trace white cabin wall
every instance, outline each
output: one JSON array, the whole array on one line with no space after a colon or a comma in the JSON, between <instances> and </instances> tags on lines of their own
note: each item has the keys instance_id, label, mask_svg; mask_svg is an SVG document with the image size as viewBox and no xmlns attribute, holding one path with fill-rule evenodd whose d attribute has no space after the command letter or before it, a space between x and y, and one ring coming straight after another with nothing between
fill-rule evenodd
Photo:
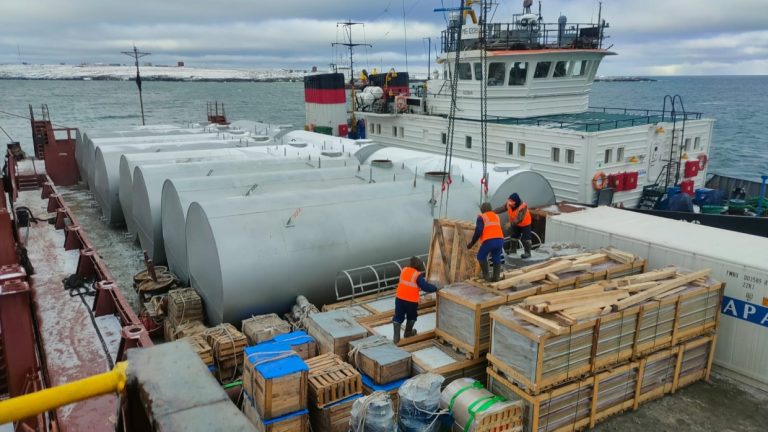
<instances>
[{"instance_id":1,"label":"white cabin wall","mask_svg":"<svg viewBox=\"0 0 768 432\"><path fill-rule=\"evenodd\" d=\"M584 180L584 192L587 198L586 202L592 203L596 200L597 194L591 185L593 176L599 172L604 172L606 175L634 171L639 172L637 188L629 191L614 192L614 203L621 203L628 207L635 207L638 203L642 192L642 188L648 181L649 156L652 144L649 140L649 132L654 133L655 125L638 126L591 133L589 154L591 159L589 165L591 169L587 171ZM611 161L605 164L605 153L606 149L611 149ZM621 161L617 161L617 153L619 148L624 148L624 155ZM637 158L637 162L629 162L633 157ZM650 184L656 179L650 179Z\"/></svg>"}]
</instances>

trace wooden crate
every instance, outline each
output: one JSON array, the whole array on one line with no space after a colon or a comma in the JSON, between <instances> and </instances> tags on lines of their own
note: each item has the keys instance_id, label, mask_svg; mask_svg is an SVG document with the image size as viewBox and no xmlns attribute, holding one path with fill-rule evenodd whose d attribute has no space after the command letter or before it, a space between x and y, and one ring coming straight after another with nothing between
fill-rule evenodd
<instances>
[{"instance_id":1,"label":"wooden crate","mask_svg":"<svg viewBox=\"0 0 768 432\"><path fill-rule=\"evenodd\" d=\"M310 413L310 420L313 431L332 432L348 432L351 415L352 406L355 400L363 396L360 394L356 394L321 408L316 406L310 405L309 409Z\"/></svg>"},{"instance_id":2,"label":"wooden crate","mask_svg":"<svg viewBox=\"0 0 768 432\"><path fill-rule=\"evenodd\" d=\"M374 320L393 316L395 305L395 290L392 289L381 292L367 295L336 303L322 306L323 312L342 309L346 310L359 321L362 319L372 319ZM419 309L434 307L436 303L436 295L433 293L426 294L422 293L419 299Z\"/></svg>"},{"instance_id":3,"label":"wooden crate","mask_svg":"<svg viewBox=\"0 0 768 432\"><path fill-rule=\"evenodd\" d=\"M493 314L493 344L487 358L492 368L502 373L509 379L534 394L560 383L579 378L592 371L592 357L594 337L594 321L571 326L569 332L563 335L556 335L517 316L512 307L498 309Z\"/></svg>"},{"instance_id":4,"label":"wooden crate","mask_svg":"<svg viewBox=\"0 0 768 432\"><path fill-rule=\"evenodd\" d=\"M350 342L349 362L363 374L371 377L376 384L381 385L402 379L410 376L411 364L411 354L393 344L391 340L383 336L373 336Z\"/></svg>"},{"instance_id":5,"label":"wooden crate","mask_svg":"<svg viewBox=\"0 0 768 432\"><path fill-rule=\"evenodd\" d=\"M481 382L485 382L485 371L487 363L484 358L468 359L465 354L448 345L436 339L432 339L402 347L412 354L412 361L411 376L429 372L441 375L445 378L443 388L456 379L465 377L474 379Z\"/></svg>"},{"instance_id":6,"label":"wooden crate","mask_svg":"<svg viewBox=\"0 0 768 432\"><path fill-rule=\"evenodd\" d=\"M400 341L397 345L401 347L411 344L434 338L437 315L435 307L418 308L418 318L414 328L417 330L417 335L410 337L401 337ZM394 311L388 314L357 319L358 323L367 330L370 334L384 336L391 340L394 333L392 322L394 315Z\"/></svg>"},{"instance_id":7,"label":"wooden crate","mask_svg":"<svg viewBox=\"0 0 768 432\"><path fill-rule=\"evenodd\" d=\"M333 353L343 358L347 358L350 341L361 339L369 335L367 330L357 323L353 317L347 312L342 310L312 314L307 318L307 333L315 339L320 354Z\"/></svg>"},{"instance_id":8,"label":"wooden crate","mask_svg":"<svg viewBox=\"0 0 768 432\"><path fill-rule=\"evenodd\" d=\"M275 313L255 316L242 321L241 326L242 332L247 337L249 345L255 345L272 339L277 335L291 332L292 329L289 323L283 320Z\"/></svg>"},{"instance_id":9,"label":"wooden crate","mask_svg":"<svg viewBox=\"0 0 768 432\"><path fill-rule=\"evenodd\" d=\"M210 366L214 364L213 352L210 346L202 335L198 334L193 336L186 337L182 339L188 342L192 347L192 348L201 359L206 366Z\"/></svg>"},{"instance_id":10,"label":"wooden crate","mask_svg":"<svg viewBox=\"0 0 768 432\"><path fill-rule=\"evenodd\" d=\"M183 288L169 291L167 295L167 318L171 319L174 325L181 324L188 321L204 321L204 311L201 298L193 288Z\"/></svg>"},{"instance_id":11,"label":"wooden crate","mask_svg":"<svg viewBox=\"0 0 768 432\"><path fill-rule=\"evenodd\" d=\"M309 414L308 410L304 410L288 414L284 416L270 420L263 420L258 413L252 399L246 393L243 400L243 412L247 418L251 421L259 432L309 432Z\"/></svg>"},{"instance_id":12,"label":"wooden crate","mask_svg":"<svg viewBox=\"0 0 768 432\"><path fill-rule=\"evenodd\" d=\"M315 340L304 331L299 330L292 332L275 336L273 340L266 343L277 343L289 345L303 360L306 360L317 355L317 348Z\"/></svg>"},{"instance_id":13,"label":"wooden crate","mask_svg":"<svg viewBox=\"0 0 768 432\"><path fill-rule=\"evenodd\" d=\"M490 313L508 302L506 296L485 288L467 283L458 283L446 287L438 291L436 337L463 351L470 358L476 359L489 350L490 342Z\"/></svg>"},{"instance_id":14,"label":"wooden crate","mask_svg":"<svg viewBox=\"0 0 768 432\"><path fill-rule=\"evenodd\" d=\"M204 333L207 328L202 322L197 320L191 321L185 321L184 323L178 324L174 323L170 318L166 318L164 322L164 339L168 342L197 335Z\"/></svg>"},{"instance_id":15,"label":"wooden crate","mask_svg":"<svg viewBox=\"0 0 768 432\"><path fill-rule=\"evenodd\" d=\"M214 375L220 382L225 383L232 382L238 378L240 369L243 364L243 349L246 345L246 340L245 336L234 328L231 324L226 323L209 329L202 333L213 350L215 370Z\"/></svg>"},{"instance_id":16,"label":"wooden crate","mask_svg":"<svg viewBox=\"0 0 768 432\"><path fill-rule=\"evenodd\" d=\"M310 406L323 407L354 395L362 393L362 383L360 373L351 365L345 362L338 356L332 353L327 353L310 359L306 362L309 368L308 381Z\"/></svg>"},{"instance_id":17,"label":"wooden crate","mask_svg":"<svg viewBox=\"0 0 768 432\"><path fill-rule=\"evenodd\" d=\"M243 389L252 399L260 418L267 420L305 409L307 405L307 385L308 367L304 362L288 345L275 344L263 345L264 344L244 349L245 361L243 377Z\"/></svg>"},{"instance_id":18,"label":"wooden crate","mask_svg":"<svg viewBox=\"0 0 768 432\"><path fill-rule=\"evenodd\" d=\"M472 249L468 250L466 246L473 237L475 226L474 222L445 219L436 219L433 224L433 231L429 251L426 274L428 279L445 285L464 281L479 275L480 269L476 257L480 244L476 244Z\"/></svg>"}]
</instances>

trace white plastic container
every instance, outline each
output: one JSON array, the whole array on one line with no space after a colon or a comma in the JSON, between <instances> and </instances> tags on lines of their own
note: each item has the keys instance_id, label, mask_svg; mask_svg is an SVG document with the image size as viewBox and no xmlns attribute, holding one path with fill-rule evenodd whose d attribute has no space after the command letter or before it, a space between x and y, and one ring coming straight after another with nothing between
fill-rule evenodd
<instances>
[{"instance_id":1,"label":"white plastic container","mask_svg":"<svg viewBox=\"0 0 768 432\"><path fill-rule=\"evenodd\" d=\"M768 238L750 235L608 207L601 207L579 212L554 216L547 220L546 242L575 242L589 248L593 248L610 245L647 258L651 268L673 265L694 269L711 268L713 277L726 283L720 327L718 334L715 364L721 366L724 372L753 386L768 389Z\"/></svg>"}]
</instances>

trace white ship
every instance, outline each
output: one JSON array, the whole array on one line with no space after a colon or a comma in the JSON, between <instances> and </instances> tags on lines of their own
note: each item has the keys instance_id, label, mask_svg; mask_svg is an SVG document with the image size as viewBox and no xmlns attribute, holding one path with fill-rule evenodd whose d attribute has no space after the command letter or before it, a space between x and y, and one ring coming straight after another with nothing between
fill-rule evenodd
<instances>
[{"instance_id":1,"label":"white ship","mask_svg":"<svg viewBox=\"0 0 768 432\"><path fill-rule=\"evenodd\" d=\"M471 11L471 6L453 14L441 36L442 51L436 60L440 68L413 95L401 78L395 86L391 71L386 79L374 80L354 96L355 118L364 118L367 137L382 144L482 161L485 146L486 160L491 163L525 164L545 176L554 188L558 200L595 204L602 189L606 191L599 201L626 206L653 208L671 186L677 186L691 195L705 184L708 155L711 148L714 120L685 110L681 97L666 97L659 110L591 107L589 103L591 89L602 58L615 53L603 47L608 24L599 18L597 23L569 23L563 15L553 24L545 23L540 13L532 13L527 1L522 12L513 16L510 23L485 23L488 10ZM337 134L342 123L336 115L318 115L308 106L308 127L325 126ZM487 127L487 145L483 146L483 125Z\"/></svg>"}]
</instances>

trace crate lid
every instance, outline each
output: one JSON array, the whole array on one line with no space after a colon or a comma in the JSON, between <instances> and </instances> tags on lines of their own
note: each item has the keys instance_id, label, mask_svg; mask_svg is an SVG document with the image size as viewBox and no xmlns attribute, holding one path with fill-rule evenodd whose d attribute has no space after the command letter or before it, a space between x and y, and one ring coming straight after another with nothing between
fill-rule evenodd
<instances>
[{"instance_id":1,"label":"crate lid","mask_svg":"<svg viewBox=\"0 0 768 432\"><path fill-rule=\"evenodd\" d=\"M367 330L356 322L354 318L347 311L341 310L335 310L333 311L317 313L310 315L309 320L314 323L325 332L335 338L341 338L367 334Z\"/></svg>"},{"instance_id":2,"label":"crate lid","mask_svg":"<svg viewBox=\"0 0 768 432\"><path fill-rule=\"evenodd\" d=\"M248 364L253 365L254 369L266 379L275 378L302 371L308 371L309 369L305 362L291 349L290 345L278 343L268 343L244 348L245 359Z\"/></svg>"}]
</instances>

